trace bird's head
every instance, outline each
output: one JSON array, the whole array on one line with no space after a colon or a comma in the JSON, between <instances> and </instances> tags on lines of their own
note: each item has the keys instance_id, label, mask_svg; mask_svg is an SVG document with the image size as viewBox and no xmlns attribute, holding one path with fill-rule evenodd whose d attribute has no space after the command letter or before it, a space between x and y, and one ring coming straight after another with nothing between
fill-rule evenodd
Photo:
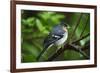
<instances>
[{"instance_id":1,"label":"bird's head","mask_svg":"<svg viewBox=\"0 0 100 73\"><path fill-rule=\"evenodd\" d=\"M60 24L66 32L67 30L67 29L71 28L70 27L67 23L63 22L60 23Z\"/></svg>"}]
</instances>

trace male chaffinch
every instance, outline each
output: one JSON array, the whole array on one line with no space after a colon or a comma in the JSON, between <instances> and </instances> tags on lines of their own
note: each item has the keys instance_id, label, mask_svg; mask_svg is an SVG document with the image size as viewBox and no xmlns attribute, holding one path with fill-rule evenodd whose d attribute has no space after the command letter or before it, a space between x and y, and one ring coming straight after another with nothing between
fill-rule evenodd
<instances>
[{"instance_id":1,"label":"male chaffinch","mask_svg":"<svg viewBox=\"0 0 100 73\"><path fill-rule=\"evenodd\" d=\"M67 39L68 37L68 28L69 28L68 24L67 24L63 22L61 22L61 23L53 27L53 28L50 32L48 36L44 39L44 43L43 44L44 48L40 54L38 55L37 60L41 59L40 58L47 49L54 45L58 46L62 46Z\"/></svg>"}]
</instances>

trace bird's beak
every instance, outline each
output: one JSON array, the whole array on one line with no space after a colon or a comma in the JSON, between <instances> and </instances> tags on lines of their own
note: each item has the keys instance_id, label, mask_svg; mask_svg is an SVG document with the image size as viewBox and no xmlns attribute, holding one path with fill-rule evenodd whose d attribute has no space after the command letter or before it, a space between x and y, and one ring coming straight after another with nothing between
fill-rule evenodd
<instances>
[{"instance_id":1,"label":"bird's beak","mask_svg":"<svg viewBox=\"0 0 100 73\"><path fill-rule=\"evenodd\" d=\"M70 29L70 26L68 24L64 23L63 23L65 28L68 29Z\"/></svg>"},{"instance_id":2,"label":"bird's beak","mask_svg":"<svg viewBox=\"0 0 100 73\"><path fill-rule=\"evenodd\" d=\"M67 24L65 24L66 28L69 29L70 29L70 26Z\"/></svg>"},{"instance_id":3,"label":"bird's beak","mask_svg":"<svg viewBox=\"0 0 100 73\"><path fill-rule=\"evenodd\" d=\"M68 25L67 28L68 29L72 28Z\"/></svg>"}]
</instances>

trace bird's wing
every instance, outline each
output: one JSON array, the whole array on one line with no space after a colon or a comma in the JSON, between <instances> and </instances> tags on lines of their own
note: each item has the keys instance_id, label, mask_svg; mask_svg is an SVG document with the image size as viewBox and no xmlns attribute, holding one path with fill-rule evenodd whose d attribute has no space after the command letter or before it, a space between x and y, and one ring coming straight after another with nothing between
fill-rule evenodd
<instances>
[{"instance_id":1,"label":"bird's wing","mask_svg":"<svg viewBox=\"0 0 100 73\"><path fill-rule=\"evenodd\" d=\"M63 35L59 35L55 34L57 35L54 34L50 35L52 34L48 35L44 41L44 48L47 48L54 43L63 37Z\"/></svg>"}]
</instances>

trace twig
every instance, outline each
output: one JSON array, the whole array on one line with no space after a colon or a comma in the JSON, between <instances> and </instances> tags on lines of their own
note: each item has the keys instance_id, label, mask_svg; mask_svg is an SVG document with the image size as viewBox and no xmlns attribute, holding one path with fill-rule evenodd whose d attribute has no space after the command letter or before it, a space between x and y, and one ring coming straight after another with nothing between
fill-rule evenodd
<instances>
[{"instance_id":1,"label":"twig","mask_svg":"<svg viewBox=\"0 0 100 73\"><path fill-rule=\"evenodd\" d=\"M65 49L61 49L59 50L50 57L49 57L47 61L52 61L62 53L63 53Z\"/></svg>"},{"instance_id":2,"label":"twig","mask_svg":"<svg viewBox=\"0 0 100 73\"><path fill-rule=\"evenodd\" d=\"M80 36L81 38L85 30L88 23L89 17L89 15L87 19L87 20L82 32L81 32Z\"/></svg>"},{"instance_id":3,"label":"twig","mask_svg":"<svg viewBox=\"0 0 100 73\"><path fill-rule=\"evenodd\" d=\"M81 13L79 18L78 19L75 27L71 35L71 37L70 37L68 42L70 42L71 39L75 33L76 30L79 24L83 14Z\"/></svg>"},{"instance_id":4,"label":"twig","mask_svg":"<svg viewBox=\"0 0 100 73\"><path fill-rule=\"evenodd\" d=\"M53 60L66 50L66 48L64 47L65 48L61 48L55 53L50 57L49 57L47 61L52 61ZM66 47L69 47L68 44Z\"/></svg>"},{"instance_id":5,"label":"twig","mask_svg":"<svg viewBox=\"0 0 100 73\"><path fill-rule=\"evenodd\" d=\"M78 46L71 44L69 44L75 48L72 49L78 52L83 55L86 59L90 59L89 58L85 52L83 51L82 50L83 47L79 47L78 49Z\"/></svg>"},{"instance_id":6,"label":"twig","mask_svg":"<svg viewBox=\"0 0 100 73\"><path fill-rule=\"evenodd\" d=\"M71 43L73 44L77 42L79 42L79 41L84 39L90 35L90 33L89 33L84 36L73 42Z\"/></svg>"}]
</instances>

